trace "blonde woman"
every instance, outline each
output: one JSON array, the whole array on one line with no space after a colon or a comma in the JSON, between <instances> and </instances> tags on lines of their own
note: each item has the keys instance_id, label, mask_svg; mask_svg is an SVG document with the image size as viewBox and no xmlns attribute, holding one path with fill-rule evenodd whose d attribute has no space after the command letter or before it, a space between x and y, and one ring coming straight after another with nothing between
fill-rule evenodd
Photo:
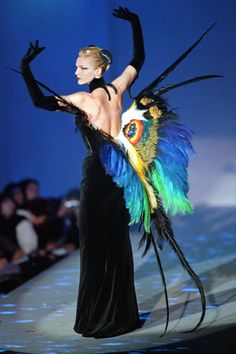
<instances>
[{"instance_id":1,"label":"blonde woman","mask_svg":"<svg viewBox=\"0 0 236 354\"><path fill-rule=\"evenodd\" d=\"M142 32L138 16L126 9L120 7L113 12L114 16L130 22L132 26L133 38L133 55L132 59L120 76L113 80L111 84L106 84L103 78L104 73L112 63L112 57L110 52L94 46L89 46L80 50L76 63L76 75L79 85L85 84L89 85L89 92L77 92L67 96L61 96L62 100L55 96L45 96L33 76L29 64L44 48L39 46L37 40L35 45L31 44L27 53L23 58L21 64L21 70L30 95L35 106L52 111L67 109L67 103L78 108L77 125L87 148L87 155L84 160L83 169L83 178L81 183L80 216L80 282L76 318L74 330L84 336L98 338L116 336L138 328L140 324L134 286L132 253L129 236L129 213L125 206L122 189L118 188L105 172L100 160L100 150L104 142L103 138L91 126L99 129L113 137L117 136L121 128L122 96L135 79L144 62L144 50Z\"/></svg>"}]
</instances>

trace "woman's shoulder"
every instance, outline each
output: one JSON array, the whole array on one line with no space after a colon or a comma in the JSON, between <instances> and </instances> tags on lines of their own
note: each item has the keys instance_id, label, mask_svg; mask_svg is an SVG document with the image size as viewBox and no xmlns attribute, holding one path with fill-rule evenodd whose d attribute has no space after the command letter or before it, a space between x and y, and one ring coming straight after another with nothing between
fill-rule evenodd
<instances>
[{"instance_id":1,"label":"woman's shoulder","mask_svg":"<svg viewBox=\"0 0 236 354\"><path fill-rule=\"evenodd\" d=\"M91 97L90 93L81 91L79 92L77 92L67 95L60 96L69 103L71 103L76 106L79 107L83 104L89 100L91 100Z\"/></svg>"}]
</instances>

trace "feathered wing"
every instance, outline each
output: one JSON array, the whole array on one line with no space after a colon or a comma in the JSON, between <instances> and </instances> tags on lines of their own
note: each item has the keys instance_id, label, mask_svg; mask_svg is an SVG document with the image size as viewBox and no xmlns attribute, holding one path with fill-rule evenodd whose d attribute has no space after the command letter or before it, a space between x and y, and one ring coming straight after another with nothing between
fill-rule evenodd
<instances>
[{"instance_id":1,"label":"feathered wing","mask_svg":"<svg viewBox=\"0 0 236 354\"><path fill-rule=\"evenodd\" d=\"M104 163L104 167L107 172L119 186L124 188L126 202L126 206L129 210L131 218L131 225L142 220L146 232L150 232L152 218L155 214L155 210L162 206L166 212L174 215L178 213L188 213L192 211L192 206L187 197L188 187L187 175L188 157L190 152L194 152L190 142L192 131L178 121L176 114L167 109L165 101L160 97L149 93L149 96L140 97L132 105L122 116L122 128L115 140L120 149L116 153L112 150L117 150L113 145L105 144L101 152L101 158ZM113 161L118 161L118 164L127 165L125 174L118 168L111 168L112 160L106 160L106 156L113 156L117 153L117 158ZM127 193L131 188L132 183L131 174L135 181L135 192Z\"/></svg>"},{"instance_id":2,"label":"feathered wing","mask_svg":"<svg viewBox=\"0 0 236 354\"><path fill-rule=\"evenodd\" d=\"M142 222L144 231L139 245L144 245L144 254L153 246L160 269L165 292L165 296L167 308L167 319L164 334L168 326L169 317L168 294L164 275L156 243L161 249L165 240L174 250L183 266L194 280L200 292L202 300L202 314L199 322L194 329L198 328L204 317L205 311L205 296L200 280L190 266L175 239L167 211L173 214L180 213L187 213L192 211L192 206L187 197L188 185L187 176L188 156L193 150L190 140L193 132L177 120L176 114L169 110L164 100L156 94L149 92L135 100L129 110L122 114L122 126L119 134L115 139L111 139L112 144L105 142L101 151L101 160L106 171L117 185L123 188L125 201L130 214L130 224Z\"/></svg>"},{"instance_id":3,"label":"feathered wing","mask_svg":"<svg viewBox=\"0 0 236 354\"><path fill-rule=\"evenodd\" d=\"M193 150L190 140L193 132L182 124L174 113L168 109L164 100L156 94L149 92L135 100L129 110L122 114L122 126L119 134L115 139L105 142L100 152L101 160L106 171L117 185L123 189L126 206L130 214L130 225L141 222L144 232L139 244L144 246L144 254L153 246L160 269L165 292L167 311L167 320L164 334L167 329L169 318L168 296L165 279L156 244L162 249L164 241L168 243L176 253L181 263L194 280L200 292L202 300L202 317L194 329L198 328L204 317L205 311L205 297L201 282L188 263L175 239L167 212L172 214L181 213L188 213L192 211L192 206L187 197L188 185L187 176L188 156Z\"/></svg>"},{"instance_id":4,"label":"feathered wing","mask_svg":"<svg viewBox=\"0 0 236 354\"><path fill-rule=\"evenodd\" d=\"M192 78L179 83L157 88L157 85L161 83L191 52L207 34L215 24L214 22L193 44L172 64L151 83L138 94L130 108L122 114L122 126L119 134L115 139L109 138L114 144L120 148L120 158L124 159L133 169L138 177L140 185L138 189L140 193L128 194L130 200L126 198L126 205L130 212L131 220L131 225L139 220L141 215L144 223L144 228L146 232L150 231L152 215L159 205L162 205L166 213L173 215L179 213L184 214L192 212L192 206L187 197L188 188L187 171L189 154L194 152L191 144L192 130L181 123L175 113L169 109L162 95L173 89L202 80L220 77L220 75L205 75ZM129 176L116 177L116 172L113 168L113 178L116 183L124 188L127 184L124 179ZM141 197L141 202L137 203L137 208L130 207L135 201L137 196ZM101 152L101 159L105 155Z\"/></svg>"},{"instance_id":5,"label":"feathered wing","mask_svg":"<svg viewBox=\"0 0 236 354\"><path fill-rule=\"evenodd\" d=\"M162 95L172 89L203 80L219 77L219 75L206 75L197 77L178 83L159 88L157 86L196 46L200 42L213 26L211 26L190 48L157 78L137 95L132 105L122 116L122 125L119 135L114 139L110 138L111 145L106 141L101 151L101 159L106 171L117 185L123 188L126 205L130 214L130 224L142 222L144 230L140 243L145 245L144 254L153 246L161 272L162 279L165 291L165 296L167 308L167 319L164 334L167 329L169 318L168 296L165 279L158 252L157 245L162 248L164 241L168 242L177 255L181 263L193 279L200 292L202 303L202 313L199 321L192 330L198 329L204 318L206 307L205 294L200 280L189 264L174 237L173 231L167 213L174 215L178 213L186 214L192 212L192 206L187 196L188 188L187 171L189 154L193 152L193 148L191 144L192 130L181 123L175 113L169 109Z\"/></svg>"}]
</instances>

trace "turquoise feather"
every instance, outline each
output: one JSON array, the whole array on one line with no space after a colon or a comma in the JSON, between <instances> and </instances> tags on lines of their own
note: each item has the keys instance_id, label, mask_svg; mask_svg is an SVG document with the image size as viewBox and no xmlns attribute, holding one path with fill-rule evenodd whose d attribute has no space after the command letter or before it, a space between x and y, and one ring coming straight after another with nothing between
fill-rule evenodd
<instances>
[{"instance_id":1,"label":"turquoise feather","mask_svg":"<svg viewBox=\"0 0 236 354\"><path fill-rule=\"evenodd\" d=\"M139 178L121 150L119 150L107 142L105 142L100 152L101 161L107 174L111 176L113 181L117 184L118 187L123 188L126 207L129 211L130 217L130 225L135 224L143 220L145 229L146 231L150 231L151 214L150 209L148 197L144 188Z\"/></svg>"}]
</instances>

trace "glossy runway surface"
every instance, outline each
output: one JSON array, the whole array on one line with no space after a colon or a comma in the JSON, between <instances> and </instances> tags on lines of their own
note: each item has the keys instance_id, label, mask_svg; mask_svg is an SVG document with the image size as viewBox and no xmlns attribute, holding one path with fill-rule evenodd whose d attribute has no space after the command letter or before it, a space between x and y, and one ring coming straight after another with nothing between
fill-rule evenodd
<instances>
[{"instance_id":1,"label":"glossy runway surface","mask_svg":"<svg viewBox=\"0 0 236 354\"><path fill-rule=\"evenodd\" d=\"M233 341L235 336L229 331L236 325L236 279L235 275L236 263L236 228L235 207L202 207L197 208L193 215L175 218L173 222L176 237L191 265L201 278L207 295L207 310L206 317L199 331L188 334L181 332L192 328L199 318L201 307L199 295L188 275L181 267L173 251L166 245L161 253L161 257L167 281L170 304L170 321L167 335L161 338L166 320L165 303L163 295L163 289L156 262L152 251L141 259L141 251L137 250L137 245L139 237L133 229L131 237L134 255L136 289L140 314L143 314L146 320L142 328L125 335L113 338L99 339L85 338L73 332L74 319L79 275L79 251L75 252L52 267L7 295L2 295L0 302L0 352L9 351L28 353L58 354L63 353L77 354L84 353L142 352L142 349L153 348L151 352L178 352L188 353L188 341L198 337L198 342L207 335L227 329L228 337L226 342L230 345ZM214 341L215 349L211 351L212 341L205 341L206 352L200 351L199 354L224 353L221 346L223 339L216 335ZM166 351L158 349L162 345L173 348Z\"/></svg>"}]
</instances>

